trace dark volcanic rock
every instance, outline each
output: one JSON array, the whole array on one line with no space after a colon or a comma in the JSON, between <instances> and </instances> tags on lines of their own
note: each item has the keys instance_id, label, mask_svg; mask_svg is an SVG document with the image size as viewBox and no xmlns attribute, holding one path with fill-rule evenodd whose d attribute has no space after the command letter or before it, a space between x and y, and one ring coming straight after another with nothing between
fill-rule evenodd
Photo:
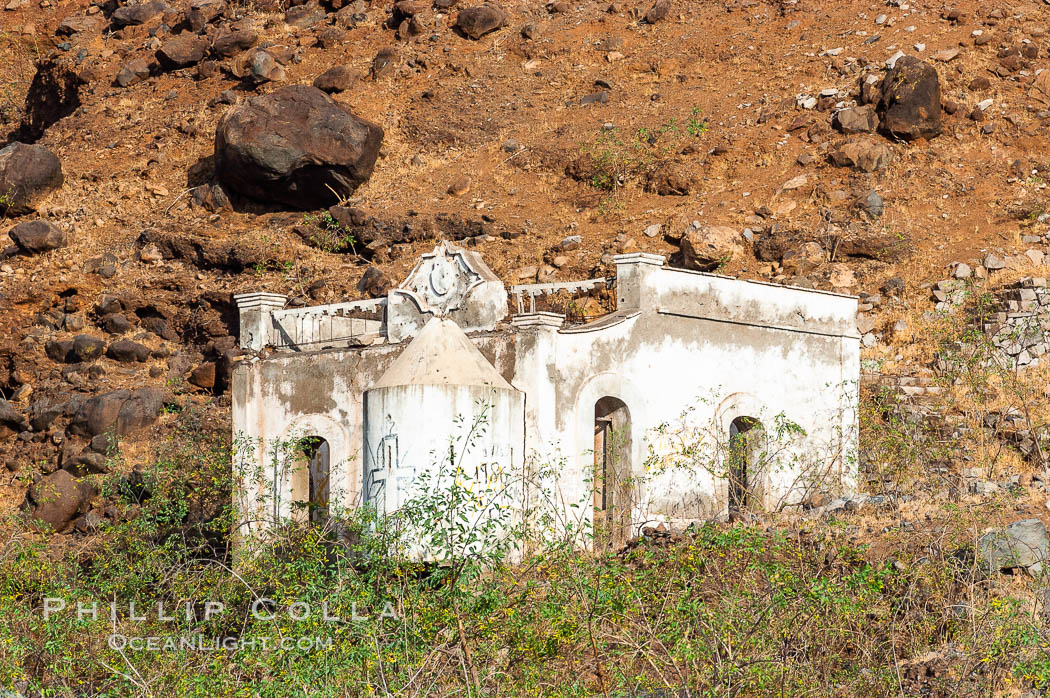
<instances>
[{"instance_id":1,"label":"dark volcanic rock","mask_svg":"<svg viewBox=\"0 0 1050 698\"><path fill-rule=\"evenodd\" d=\"M881 89L882 94L878 107L883 129L893 136L910 140L918 138L931 139L942 132L941 115L941 95L938 74L932 66L914 57L904 56L897 60L893 68L884 78Z\"/></svg>"},{"instance_id":2,"label":"dark volcanic rock","mask_svg":"<svg viewBox=\"0 0 1050 698\"><path fill-rule=\"evenodd\" d=\"M151 0L153 1L131 5L126 5L117 9L111 16L112 23L118 27L141 25L164 12L168 8L162 0Z\"/></svg>"},{"instance_id":3,"label":"dark volcanic rock","mask_svg":"<svg viewBox=\"0 0 1050 698\"><path fill-rule=\"evenodd\" d=\"M30 254L35 254L60 248L66 243L66 237L64 231L48 221L42 220L33 220L19 223L7 233L23 253Z\"/></svg>"},{"instance_id":4,"label":"dark volcanic rock","mask_svg":"<svg viewBox=\"0 0 1050 698\"><path fill-rule=\"evenodd\" d=\"M146 361L150 358L151 351L148 347L142 344L128 340L120 340L109 345L106 351L106 356L111 359L120 362L127 363L136 362L141 363Z\"/></svg>"},{"instance_id":5,"label":"dark volcanic rock","mask_svg":"<svg viewBox=\"0 0 1050 698\"><path fill-rule=\"evenodd\" d=\"M478 39L484 35L499 29L506 24L506 16L502 10L492 5L482 5L462 9L459 13L455 26L465 35L472 39Z\"/></svg>"},{"instance_id":6,"label":"dark volcanic rock","mask_svg":"<svg viewBox=\"0 0 1050 698\"><path fill-rule=\"evenodd\" d=\"M74 416L68 428L71 435L91 437L109 432L119 435L123 435L153 423L159 414L164 402L162 392L153 388L140 388L133 391L120 390L96 396L84 402Z\"/></svg>"},{"instance_id":7,"label":"dark volcanic rock","mask_svg":"<svg viewBox=\"0 0 1050 698\"><path fill-rule=\"evenodd\" d=\"M101 340L90 335L83 334L75 336L72 343L71 352L73 360L78 362L93 361L103 354L104 344Z\"/></svg>"},{"instance_id":8,"label":"dark volcanic rock","mask_svg":"<svg viewBox=\"0 0 1050 698\"><path fill-rule=\"evenodd\" d=\"M325 16L325 10L316 3L308 3L289 8L285 14L285 22L291 26L302 28L310 27L324 20Z\"/></svg>"},{"instance_id":9,"label":"dark volcanic rock","mask_svg":"<svg viewBox=\"0 0 1050 698\"><path fill-rule=\"evenodd\" d=\"M231 57L242 51L246 50L254 46L258 39L258 35L254 32L249 30L240 30L223 33L216 37L213 43L212 50L215 55L222 57Z\"/></svg>"},{"instance_id":10,"label":"dark volcanic rock","mask_svg":"<svg viewBox=\"0 0 1050 698\"><path fill-rule=\"evenodd\" d=\"M121 87L129 87L146 79L150 76L152 67L152 62L145 58L141 57L132 60L125 64L117 74L115 78L115 83Z\"/></svg>"},{"instance_id":11,"label":"dark volcanic rock","mask_svg":"<svg viewBox=\"0 0 1050 698\"><path fill-rule=\"evenodd\" d=\"M272 201L303 209L313 209L332 204L338 198L348 196L371 175L383 137L383 130L378 126L359 118L315 87L297 85L283 88L271 94L252 98L243 105L228 110L218 124L215 145L216 174L227 187L245 196L264 201Z\"/></svg>"},{"instance_id":12,"label":"dark volcanic rock","mask_svg":"<svg viewBox=\"0 0 1050 698\"><path fill-rule=\"evenodd\" d=\"M122 313L110 313L103 316L100 320L100 325L108 334L122 334L131 330L132 326L131 322Z\"/></svg>"},{"instance_id":13,"label":"dark volcanic rock","mask_svg":"<svg viewBox=\"0 0 1050 698\"><path fill-rule=\"evenodd\" d=\"M384 47L378 51L376 55L373 59L370 68L370 74L373 80L386 76L393 72L397 59L397 51L391 47Z\"/></svg>"},{"instance_id":14,"label":"dark volcanic rock","mask_svg":"<svg viewBox=\"0 0 1050 698\"><path fill-rule=\"evenodd\" d=\"M652 24L665 18L669 13L671 6L670 0L656 0L650 9L649 9L644 18L647 23Z\"/></svg>"},{"instance_id":15,"label":"dark volcanic rock","mask_svg":"<svg viewBox=\"0 0 1050 698\"><path fill-rule=\"evenodd\" d=\"M192 371L188 379L188 382L203 389L210 390L214 388L216 383L216 364L213 362L205 362Z\"/></svg>"},{"instance_id":16,"label":"dark volcanic rock","mask_svg":"<svg viewBox=\"0 0 1050 698\"><path fill-rule=\"evenodd\" d=\"M354 81L354 74L347 66L337 65L329 69L323 73L314 80L313 85L319 89L327 93L333 93L345 91L351 87Z\"/></svg>"},{"instance_id":17,"label":"dark volcanic rock","mask_svg":"<svg viewBox=\"0 0 1050 698\"><path fill-rule=\"evenodd\" d=\"M101 22L97 17L83 16L71 16L61 21L56 29L56 34L65 36L69 36L80 33L93 33L101 30Z\"/></svg>"},{"instance_id":18,"label":"dark volcanic rock","mask_svg":"<svg viewBox=\"0 0 1050 698\"><path fill-rule=\"evenodd\" d=\"M0 213L23 214L35 209L41 200L61 186L64 180L61 163L55 155L45 147L16 142L0 149L0 209Z\"/></svg>"},{"instance_id":19,"label":"dark volcanic rock","mask_svg":"<svg viewBox=\"0 0 1050 698\"><path fill-rule=\"evenodd\" d=\"M195 32L199 32L203 30L206 25L212 22L224 13L226 9L226 4L224 0L191 0L186 13L186 18L191 28Z\"/></svg>"},{"instance_id":20,"label":"dark volcanic rock","mask_svg":"<svg viewBox=\"0 0 1050 698\"><path fill-rule=\"evenodd\" d=\"M376 267L369 267L359 281L356 287L358 291L364 293L371 298L378 298L384 296L393 285L389 277Z\"/></svg>"},{"instance_id":21,"label":"dark volcanic rock","mask_svg":"<svg viewBox=\"0 0 1050 698\"><path fill-rule=\"evenodd\" d=\"M68 363L73 361L72 354L72 340L50 340L45 345L45 354L53 361L61 363Z\"/></svg>"},{"instance_id":22,"label":"dark volcanic rock","mask_svg":"<svg viewBox=\"0 0 1050 698\"><path fill-rule=\"evenodd\" d=\"M26 430L28 425L24 417L6 400L0 399L0 437L14 433L18 433Z\"/></svg>"},{"instance_id":23,"label":"dark volcanic rock","mask_svg":"<svg viewBox=\"0 0 1050 698\"><path fill-rule=\"evenodd\" d=\"M90 501L94 494L93 488L85 483L78 482L70 473L64 470L58 470L40 479L29 488L26 501L32 517L40 524L45 524L57 531L64 529L78 512Z\"/></svg>"},{"instance_id":24,"label":"dark volcanic rock","mask_svg":"<svg viewBox=\"0 0 1050 698\"><path fill-rule=\"evenodd\" d=\"M156 53L158 60L163 67L170 70L187 67L195 64L203 59L209 47L209 43L206 39L190 33L185 32L166 42Z\"/></svg>"}]
</instances>

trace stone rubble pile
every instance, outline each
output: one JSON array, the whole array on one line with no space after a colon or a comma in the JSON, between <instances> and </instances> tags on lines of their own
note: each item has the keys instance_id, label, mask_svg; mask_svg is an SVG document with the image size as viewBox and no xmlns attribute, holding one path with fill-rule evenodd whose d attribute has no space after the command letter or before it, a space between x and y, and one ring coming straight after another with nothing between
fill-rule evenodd
<instances>
[{"instance_id":1,"label":"stone rubble pile","mask_svg":"<svg viewBox=\"0 0 1050 698\"><path fill-rule=\"evenodd\" d=\"M1050 348L1050 294L1045 277L1028 277L997 294L998 309L984 320L983 329L992 344L1004 353L1011 367L1037 365L1042 357Z\"/></svg>"}]
</instances>

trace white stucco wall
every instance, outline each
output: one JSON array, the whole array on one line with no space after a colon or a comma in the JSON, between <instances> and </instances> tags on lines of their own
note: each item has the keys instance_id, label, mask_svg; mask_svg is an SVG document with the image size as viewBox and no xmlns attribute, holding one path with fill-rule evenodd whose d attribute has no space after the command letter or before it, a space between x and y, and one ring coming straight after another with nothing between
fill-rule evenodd
<instances>
[{"instance_id":1,"label":"white stucco wall","mask_svg":"<svg viewBox=\"0 0 1050 698\"><path fill-rule=\"evenodd\" d=\"M631 518L634 528L661 520L678 526L726 512L726 482L718 475L731 421L741 415L761 419L781 469L763 473L764 505L774 507L796 503L808 487L854 488L860 340L855 328L856 298L663 268L661 259L645 254L618 258L617 312L587 326L563 330L539 323L470 335L473 342L515 388L525 394L522 450L532 469L552 473L528 488L531 507L546 497L565 521L589 520L594 456L594 404L605 395L624 401L630 413L631 469L638 485ZM365 481L363 395L408 343L250 359L234 371L233 430L263 444L296 430L328 439L332 449L333 501L349 507L359 503ZM775 439L780 415L806 433ZM438 425L448 416L443 406Z\"/></svg>"}]
</instances>

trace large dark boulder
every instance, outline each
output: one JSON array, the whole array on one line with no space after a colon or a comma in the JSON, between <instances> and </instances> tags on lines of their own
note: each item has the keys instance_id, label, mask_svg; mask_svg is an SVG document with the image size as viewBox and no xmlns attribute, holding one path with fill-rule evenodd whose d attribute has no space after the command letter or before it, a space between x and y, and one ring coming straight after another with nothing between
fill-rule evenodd
<instances>
[{"instance_id":1,"label":"large dark boulder","mask_svg":"<svg viewBox=\"0 0 1050 698\"><path fill-rule=\"evenodd\" d=\"M32 517L38 525L46 525L57 531L64 529L77 514L86 508L94 494L93 488L88 484L80 482L65 470L58 470L38 480L30 487L27 493L26 505Z\"/></svg>"},{"instance_id":2,"label":"large dark boulder","mask_svg":"<svg viewBox=\"0 0 1050 698\"><path fill-rule=\"evenodd\" d=\"M348 196L371 176L384 133L379 126L358 117L316 87L297 85L282 88L270 94L251 98L244 105L231 108L218 123L215 144L215 166L218 177L229 188L245 196L264 201L273 201L303 209L314 209L326 206Z\"/></svg>"},{"instance_id":3,"label":"large dark boulder","mask_svg":"<svg viewBox=\"0 0 1050 698\"><path fill-rule=\"evenodd\" d=\"M35 209L42 199L55 190L62 186L64 180L61 163L56 155L43 146L16 142L0 149L0 213L23 214Z\"/></svg>"},{"instance_id":4,"label":"large dark boulder","mask_svg":"<svg viewBox=\"0 0 1050 698\"><path fill-rule=\"evenodd\" d=\"M60 248L66 243L66 237L64 231L48 221L42 220L33 220L20 223L10 230L8 234L22 252L28 254L40 253Z\"/></svg>"},{"instance_id":5,"label":"large dark boulder","mask_svg":"<svg viewBox=\"0 0 1050 698\"><path fill-rule=\"evenodd\" d=\"M506 15L501 9L492 5L480 5L462 9L457 16L455 28L471 39L478 39L484 35L502 28L506 23Z\"/></svg>"},{"instance_id":6,"label":"large dark boulder","mask_svg":"<svg viewBox=\"0 0 1050 698\"><path fill-rule=\"evenodd\" d=\"M941 116L941 97L938 73L932 66L914 57L905 56L899 58L883 80L878 108L882 129L893 136L909 140L920 138L931 139L942 132Z\"/></svg>"},{"instance_id":7,"label":"large dark boulder","mask_svg":"<svg viewBox=\"0 0 1050 698\"><path fill-rule=\"evenodd\" d=\"M151 388L140 388L133 391L120 390L96 396L84 402L73 417L68 429L72 435L90 437L111 432L117 435L123 435L154 423L164 404L163 394L159 390Z\"/></svg>"}]
</instances>

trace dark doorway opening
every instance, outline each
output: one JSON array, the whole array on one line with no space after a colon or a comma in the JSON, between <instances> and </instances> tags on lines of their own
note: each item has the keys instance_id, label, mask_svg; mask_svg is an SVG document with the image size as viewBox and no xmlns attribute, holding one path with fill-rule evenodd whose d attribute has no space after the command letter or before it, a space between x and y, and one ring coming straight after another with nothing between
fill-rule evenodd
<instances>
[{"instance_id":1,"label":"dark doorway opening","mask_svg":"<svg viewBox=\"0 0 1050 698\"><path fill-rule=\"evenodd\" d=\"M629 537L633 505L632 466L631 461L630 414L625 402L613 397L603 397L594 404L594 466L593 481L594 543L595 549L623 545Z\"/></svg>"},{"instance_id":2,"label":"dark doorway opening","mask_svg":"<svg viewBox=\"0 0 1050 698\"><path fill-rule=\"evenodd\" d=\"M727 471L728 481L728 506L730 512L739 512L757 504L758 494L757 489L763 456L764 440L764 430L760 421L753 417L741 416L731 421Z\"/></svg>"}]
</instances>

